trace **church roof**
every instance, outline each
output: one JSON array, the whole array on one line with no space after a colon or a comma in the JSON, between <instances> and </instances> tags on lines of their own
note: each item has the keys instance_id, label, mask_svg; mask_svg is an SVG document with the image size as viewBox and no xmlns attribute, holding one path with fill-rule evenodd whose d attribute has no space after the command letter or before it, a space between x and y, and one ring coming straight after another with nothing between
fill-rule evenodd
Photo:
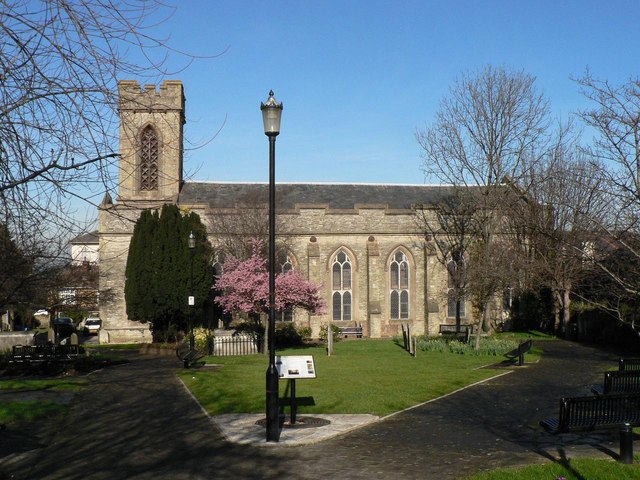
<instances>
[{"instance_id":1,"label":"church roof","mask_svg":"<svg viewBox=\"0 0 640 480\"><path fill-rule=\"evenodd\" d=\"M87 232L80 234L71 240L70 239L69 244L99 244L99 232L96 230L91 232Z\"/></svg>"},{"instance_id":2,"label":"church roof","mask_svg":"<svg viewBox=\"0 0 640 480\"><path fill-rule=\"evenodd\" d=\"M286 210L292 210L302 207L311 208L316 207L337 210L352 210L369 207L384 208L392 210L406 210L417 204L433 204L450 194L452 187L439 185L341 184L299 183L276 183L276 208ZM181 191L179 200L180 204L205 204L212 208L232 208L268 203L268 183L186 182Z\"/></svg>"}]
</instances>

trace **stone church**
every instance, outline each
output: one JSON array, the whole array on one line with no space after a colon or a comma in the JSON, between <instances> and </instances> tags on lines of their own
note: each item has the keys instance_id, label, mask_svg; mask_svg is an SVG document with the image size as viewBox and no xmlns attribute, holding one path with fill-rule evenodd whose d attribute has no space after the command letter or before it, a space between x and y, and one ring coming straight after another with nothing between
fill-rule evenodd
<instances>
[{"instance_id":1,"label":"stone church","mask_svg":"<svg viewBox=\"0 0 640 480\"><path fill-rule=\"evenodd\" d=\"M446 193L447 187L422 185L323 184L297 184L276 183L276 210L279 228L278 239L285 239L286 254L277 268L298 270L307 278L321 285L327 307L324 315L311 315L303 311L291 312L279 319L312 328L313 337L330 321L339 326L362 326L365 337L380 338L400 334L402 325L409 324L414 334L438 334L440 324L455 324L455 303L452 299L447 270L438 259L433 242L420 230L412 205L429 205ZM131 342L147 342L152 339L148 326L128 319L124 299L125 269L129 244L135 222L144 208L160 208L164 203L176 203L180 208L197 212L207 227L210 242L214 247L220 244L216 216L242 215L243 208L259 199L267 199L268 184L183 181L183 126L186 122L183 83L173 80L166 81L158 88L128 80L119 82L120 143L119 186L115 202L108 193L99 208L100 293L100 314L103 321L100 343ZM461 309L464 324L473 323L470 303L464 302Z\"/></svg>"}]
</instances>

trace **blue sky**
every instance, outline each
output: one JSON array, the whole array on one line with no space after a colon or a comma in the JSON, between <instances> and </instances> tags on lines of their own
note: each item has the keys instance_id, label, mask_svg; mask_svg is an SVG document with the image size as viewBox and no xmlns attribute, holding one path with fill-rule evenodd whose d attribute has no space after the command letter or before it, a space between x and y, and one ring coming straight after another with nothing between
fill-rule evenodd
<instances>
[{"instance_id":1,"label":"blue sky","mask_svg":"<svg viewBox=\"0 0 640 480\"><path fill-rule=\"evenodd\" d=\"M537 78L537 87L548 96L554 114L564 119L586 104L571 77L579 77L588 66L596 77L620 83L637 74L640 2L634 1L357 1L315 1L169 0L178 10L162 27L174 48L205 57L221 54L215 58L199 60L171 78L183 80L187 99L187 139L192 142L184 160L188 178L215 181L268 181L268 142L263 133L259 106L271 88L284 105L282 127L276 149L276 178L281 182L429 183L420 169L420 151L413 134L433 121L440 100L460 73L490 64L521 69Z\"/></svg>"}]
</instances>

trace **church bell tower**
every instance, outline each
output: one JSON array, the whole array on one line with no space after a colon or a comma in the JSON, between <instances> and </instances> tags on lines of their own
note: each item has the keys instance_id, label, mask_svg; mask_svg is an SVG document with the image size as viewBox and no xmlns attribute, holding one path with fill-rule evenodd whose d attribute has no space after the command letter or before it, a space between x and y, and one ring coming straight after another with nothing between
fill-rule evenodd
<instances>
[{"instance_id":1,"label":"church bell tower","mask_svg":"<svg viewBox=\"0 0 640 480\"><path fill-rule=\"evenodd\" d=\"M118 201L125 203L138 201L157 203L173 203L177 200L182 182L183 152L183 127L185 123L185 100L182 82L177 80L168 80L163 82L158 92L155 85L145 85L143 90L137 81L123 80L118 83L120 120L120 163Z\"/></svg>"}]
</instances>

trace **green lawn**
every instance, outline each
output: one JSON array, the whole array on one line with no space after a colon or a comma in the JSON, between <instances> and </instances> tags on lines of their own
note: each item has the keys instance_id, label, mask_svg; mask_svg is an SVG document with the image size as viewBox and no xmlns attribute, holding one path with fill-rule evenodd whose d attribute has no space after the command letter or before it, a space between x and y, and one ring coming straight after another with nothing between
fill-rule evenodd
<instances>
[{"instance_id":1,"label":"green lawn","mask_svg":"<svg viewBox=\"0 0 640 480\"><path fill-rule=\"evenodd\" d=\"M317 374L317 379L301 379L296 382L297 397L313 397L316 405L299 407L300 413L367 413L383 416L440 396L467 385L495 376L505 370L483 369L479 367L501 362L503 357L420 352L415 359L391 340L364 340L337 342L334 347L335 354L328 358L324 346L277 351L277 355L314 355ZM200 369L182 370L178 374L207 411L213 415L225 413L259 413L264 411L265 397L265 377L268 361L266 356L256 355L240 357L209 357L208 362L224 366L214 371L205 367ZM280 384L281 398L286 389L288 381L282 380Z\"/></svg>"},{"instance_id":2,"label":"green lawn","mask_svg":"<svg viewBox=\"0 0 640 480\"><path fill-rule=\"evenodd\" d=\"M500 469L485 473L477 474L467 478L467 480L511 480L515 479L523 480L640 480L640 467L638 463L640 459L637 455L633 460L637 463L633 465L624 465L611 460L583 459L571 459L564 464L554 463L549 463L542 465L535 465L517 468Z\"/></svg>"},{"instance_id":3,"label":"green lawn","mask_svg":"<svg viewBox=\"0 0 640 480\"><path fill-rule=\"evenodd\" d=\"M37 379L32 379L14 378L0 381L0 390L26 391L31 390L43 390L62 391L77 390L84 385L88 384L88 380L75 378L59 378Z\"/></svg>"},{"instance_id":4,"label":"green lawn","mask_svg":"<svg viewBox=\"0 0 640 480\"><path fill-rule=\"evenodd\" d=\"M30 422L43 417L51 418L52 416L60 414L65 411L68 407L67 405L51 401L28 401L14 402L11 401L0 404L0 424L24 421Z\"/></svg>"}]
</instances>

